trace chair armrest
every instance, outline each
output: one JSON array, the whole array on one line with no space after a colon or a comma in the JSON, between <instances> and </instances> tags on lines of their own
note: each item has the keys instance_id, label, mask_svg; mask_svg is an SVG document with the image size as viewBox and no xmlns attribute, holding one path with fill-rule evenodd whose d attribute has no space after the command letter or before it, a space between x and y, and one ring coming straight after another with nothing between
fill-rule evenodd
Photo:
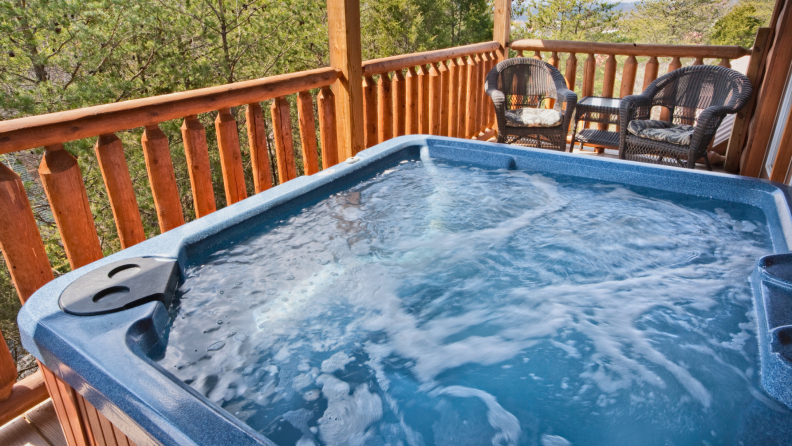
<instances>
[{"instance_id":1,"label":"chair armrest","mask_svg":"<svg viewBox=\"0 0 792 446\"><path fill-rule=\"evenodd\" d=\"M578 97L574 92L566 88L561 88L557 90L557 100L556 104L557 108L561 104L565 104L564 112L563 127L565 132L569 132L569 126L574 118L574 111L576 107Z\"/></svg>"},{"instance_id":2,"label":"chair armrest","mask_svg":"<svg viewBox=\"0 0 792 446\"><path fill-rule=\"evenodd\" d=\"M714 136L724 117L727 115L735 112L734 108L730 106L712 106L703 110L698 116L690 144L690 158L695 160L704 155L707 147Z\"/></svg>"},{"instance_id":3,"label":"chair armrest","mask_svg":"<svg viewBox=\"0 0 792 446\"><path fill-rule=\"evenodd\" d=\"M651 97L643 95L630 95L621 99L620 104L619 120L620 122L619 127L620 137L619 142L620 158L623 158L624 151L626 147L626 139L629 122L636 119L647 119L650 117L652 102Z\"/></svg>"}]
</instances>

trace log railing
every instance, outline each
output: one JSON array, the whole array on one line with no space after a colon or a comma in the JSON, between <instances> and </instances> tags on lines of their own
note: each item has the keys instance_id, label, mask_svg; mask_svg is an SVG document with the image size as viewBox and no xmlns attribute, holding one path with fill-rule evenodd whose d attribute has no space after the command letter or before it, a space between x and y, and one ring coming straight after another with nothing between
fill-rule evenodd
<instances>
[{"instance_id":1,"label":"log railing","mask_svg":"<svg viewBox=\"0 0 792 446\"><path fill-rule=\"evenodd\" d=\"M255 194L274 186L266 134L270 131L280 184L297 177L297 155L307 176L336 164L342 159L336 121L336 99L330 87L339 79L339 71L330 67L208 88L0 122L0 154L44 147L44 151L38 172L71 268L75 269L101 258L103 254L83 178L77 159L63 147L66 142L96 137L94 149L122 248L127 248L145 240L144 228L125 154L125 146L117 133L142 128L141 145L160 232L165 232L186 223L175 175L169 139L160 126L167 121L181 120L181 134L196 219L217 210L211 174L206 130L197 115L215 112L214 122L226 203L233 204L248 196L237 124L232 108L244 106L250 160ZM454 48L367 61L362 64L365 117L365 144L366 148L400 135L425 134L487 139L494 133L494 110L484 94L483 78L494 65L499 43L488 42ZM0 338L0 402L0 425L43 400L50 393L69 444L103 444L94 436L120 435L94 408L45 368L16 384L16 369L5 343ZM16 173L0 162L0 247L22 302L54 276L23 183ZM261 101L271 101L269 131L266 127ZM298 124L301 150L296 152L292 134L292 122ZM288 95L296 95L297 119L292 119ZM311 90L317 91L316 117Z\"/></svg>"},{"instance_id":2,"label":"log railing","mask_svg":"<svg viewBox=\"0 0 792 446\"><path fill-rule=\"evenodd\" d=\"M658 77L662 58L668 63L667 73L679 68L688 62L693 65L702 65L713 59L719 60L718 66L731 67L730 60L753 54L751 50L736 46L690 45L667 45L589 42L528 39L512 41L510 47L520 56L532 57L542 59L542 53L550 53L547 62L558 68L564 75L568 87L579 95L579 100L586 96L622 97L636 93L636 84L639 65L638 57L648 58L644 64L643 77L640 90L644 89ZM603 60L602 88L595 92L598 57ZM617 56L624 57L621 77L617 72ZM663 108L660 115L661 119L667 120L669 111ZM578 82L579 63L582 63L582 82ZM621 78L618 93L614 90L617 77ZM563 53L567 54L564 67L560 68ZM605 130L608 124L598 124L600 130Z\"/></svg>"}]
</instances>

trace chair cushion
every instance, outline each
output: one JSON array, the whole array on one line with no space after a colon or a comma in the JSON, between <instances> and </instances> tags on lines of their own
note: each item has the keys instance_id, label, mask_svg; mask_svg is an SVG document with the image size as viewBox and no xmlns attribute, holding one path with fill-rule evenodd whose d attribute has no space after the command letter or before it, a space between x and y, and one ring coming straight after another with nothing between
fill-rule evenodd
<instances>
[{"instance_id":1,"label":"chair cushion","mask_svg":"<svg viewBox=\"0 0 792 446\"><path fill-rule=\"evenodd\" d=\"M693 126L681 124L673 124L665 121L653 120L634 120L629 122L628 127L628 132L636 136L647 139L679 145L689 145L695 128Z\"/></svg>"},{"instance_id":2,"label":"chair cushion","mask_svg":"<svg viewBox=\"0 0 792 446\"><path fill-rule=\"evenodd\" d=\"M553 109L535 108L522 108L518 109L505 111L505 116L508 126L519 127L553 127L559 125L563 119L563 115L559 112Z\"/></svg>"}]
</instances>

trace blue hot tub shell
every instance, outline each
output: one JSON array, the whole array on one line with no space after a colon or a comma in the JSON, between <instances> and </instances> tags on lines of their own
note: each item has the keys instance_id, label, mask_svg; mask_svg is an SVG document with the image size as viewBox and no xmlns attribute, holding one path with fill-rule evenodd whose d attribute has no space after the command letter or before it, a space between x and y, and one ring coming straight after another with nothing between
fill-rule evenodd
<instances>
[{"instance_id":1,"label":"blue hot tub shell","mask_svg":"<svg viewBox=\"0 0 792 446\"><path fill-rule=\"evenodd\" d=\"M364 178L371 177L392 163L405 158L417 158L420 148L427 147L431 157L469 163L489 167L574 176L749 204L764 211L776 255L762 258L753 277L755 304L757 310L763 387L782 402L792 408L792 283L792 255L785 255L792 243L791 189L777 183L736 176L649 165L441 137L410 136L396 138L359 153L355 162L345 162L312 176L298 178L60 277L36 292L21 311L18 320L25 348L84 397L138 444L189 445L255 445L272 443L182 382L150 359L147 353L159 347L169 318L165 305L155 300L117 312L91 316L78 316L64 312L59 306L59 298L69 285L94 270L132 257L153 257L175 259L183 266L193 253L209 250L253 224L274 219L313 200L335 193Z\"/></svg>"}]
</instances>

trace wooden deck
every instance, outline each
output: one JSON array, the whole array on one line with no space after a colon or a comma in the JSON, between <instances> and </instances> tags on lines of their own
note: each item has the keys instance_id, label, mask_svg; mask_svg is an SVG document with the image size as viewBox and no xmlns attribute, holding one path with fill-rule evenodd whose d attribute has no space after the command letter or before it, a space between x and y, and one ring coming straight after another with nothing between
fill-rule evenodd
<instances>
[{"instance_id":1,"label":"wooden deck","mask_svg":"<svg viewBox=\"0 0 792 446\"><path fill-rule=\"evenodd\" d=\"M0 445L7 446L68 446L58 420L51 400L47 400L4 426L0 427Z\"/></svg>"}]
</instances>

